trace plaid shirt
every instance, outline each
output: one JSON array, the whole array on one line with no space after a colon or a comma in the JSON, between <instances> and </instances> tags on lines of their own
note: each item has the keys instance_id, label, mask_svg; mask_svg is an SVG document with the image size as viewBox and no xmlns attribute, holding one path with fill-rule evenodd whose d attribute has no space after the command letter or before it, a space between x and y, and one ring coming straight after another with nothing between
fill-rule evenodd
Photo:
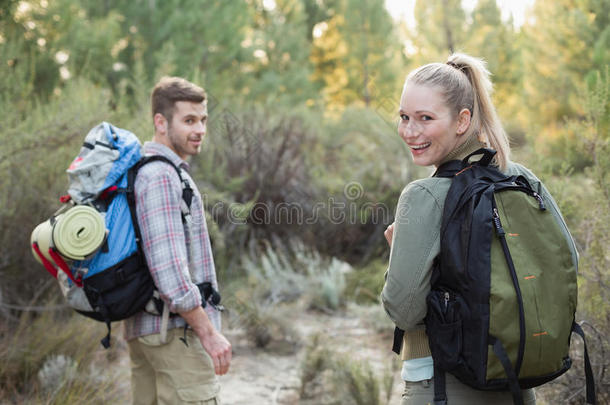
<instances>
[{"instance_id":1,"label":"plaid shirt","mask_svg":"<svg viewBox=\"0 0 610 405\"><path fill-rule=\"evenodd\" d=\"M187 172L188 164L177 156L170 148L156 142L146 142L144 146L144 154L149 155L161 155L170 159L177 167L181 168L182 176L187 179L195 192L190 209L191 217L186 226L183 224L181 207L184 203L182 199L182 186L175 170L165 162L152 162L142 167L135 181L136 211L142 238L142 247L153 279L162 299L169 304L170 312L182 312L194 309L201 305L201 296L195 284L209 280L217 290L217 281L201 196L193 180ZM161 317L141 312L125 321L125 336L127 340L146 335L160 333L161 325ZM205 310L215 328L220 331L220 314L208 304ZM186 321L177 316L169 319L168 329L183 327Z\"/></svg>"}]
</instances>

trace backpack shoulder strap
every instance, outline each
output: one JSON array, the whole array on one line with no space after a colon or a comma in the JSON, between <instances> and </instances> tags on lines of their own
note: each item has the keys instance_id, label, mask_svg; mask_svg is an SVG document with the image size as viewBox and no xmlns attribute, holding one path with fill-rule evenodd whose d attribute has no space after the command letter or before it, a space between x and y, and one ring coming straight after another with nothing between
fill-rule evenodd
<instances>
[{"instance_id":1,"label":"backpack shoulder strap","mask_svg":"<svg viewBox=\"0 0 610 405\"><path fill-rule=\"evenodd\" d=\"M434 177L452 178L465 167L462 161L458 160L453 160L448 162L447 162L438 167L433 176Z\"/></svg>"},{"instance_id":2,"label":"backpack shoulder strap","mask_svg":"<svg viewBox=\"0 0 610 405\"><path fill-rule=\"evenodd\" d=\"M136 205L134 189L136 175L142 167L150 162L159 161L165 162L174 168L179 177L182 187L182 198L186 205L188 211L190 212L190 209L194 192L190 185L190 183L182 176L181 171L170 159L160 155L143 156L136 164L129 169L127 174L128 178L128 184L126 190L125 190L138 247L141 252L141 233L137 219L135 207ZM183 221L186 214L183 211Z\"/></svg>"},{"instance_id":3,"label":"backpack shoulder strap","mask_svg":"<svg viewBox=\"0 0 610 405\"><path fill-rule=\"evenodd\" d=\"M180 169L167 157L160 155L143 156L136 164L129 169L128 180L128 191L133 191L133 187L135 183L135 178L139 170L145 165L151 162L157 161L161 161L166 163L173 167L178 175L182 185L183 192L182 197L189 209L191 205L193 196L193 191L188 180L183 177Z\"/></svg>"},{"instance_id":4,"label":"backpack shoulder strap","mask_svg":"<svg viewBox=\"0 0 610 405\"><path fill-rule=\"evenodd\" d=\"M449 161L439 166L433 175L435 177L440 177L451 178L461 171L473 164L479 166L488 167L496 154L495 150L485 148L481 148L467 156L462 160L455 160ZM470 160L472 157L482 155L482 157L477 161L471 163Z\"/></svg>"}]
</instances>

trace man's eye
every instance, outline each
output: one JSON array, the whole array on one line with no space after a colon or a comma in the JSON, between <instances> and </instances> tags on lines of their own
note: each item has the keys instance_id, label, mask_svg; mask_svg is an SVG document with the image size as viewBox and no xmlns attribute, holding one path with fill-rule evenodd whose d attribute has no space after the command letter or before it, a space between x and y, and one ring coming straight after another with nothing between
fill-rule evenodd
<instances>
[{"instance_id":1,"label":"man's eye","mask_svg":"<svg viewBox=\"0 0 610 405\"><path fill-rule=\"evenodd\" d=\"M194 121L193 119L189 118L188 120L187 118L185 122L188 124L192 124Z\"/></svg>"}]
</instances>

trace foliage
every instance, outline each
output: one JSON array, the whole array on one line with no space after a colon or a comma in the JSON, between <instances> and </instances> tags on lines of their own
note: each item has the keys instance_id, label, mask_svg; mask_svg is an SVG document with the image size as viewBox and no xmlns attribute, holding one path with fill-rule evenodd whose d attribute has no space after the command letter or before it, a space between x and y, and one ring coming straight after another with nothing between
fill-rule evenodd
<instances>
[{"instance_id":1,"label":"foliage","mask_svg":"<svg viewBox=\"0 0 610 405\"><path fill-rule=\"evenodd\" d=\"M420 57L427 62L434 61L442 61L449 54L457 51L464 42L466 25L463 23L466 19L466 14L459 0L452 0L424 1L418 0L415 9L415 16L417 23L417 29L415 41Z\"/></svg>"},{"instance_id":2,"label":"foliage","mask_svg":"<svg viewBox=\"0 0 610 405\"><path fill-rule=\"evenodd\" d=\"M240 288L224 303L229 309L229 326L243 330L249 342L255 347L293 355L300 343L300 337L290 320L290 308L282 307L263 301L258 300L253 291L247 288Z\"/></svg>"},{"instance_id":3,"label":"foliage","mask_svg":"<svg viewBox=\"0 0 610 405\"><path fill-rule=\"evenodd\" d=\"M347 275L347 286L346 290L350 301L354 301L363 304L379 304L379 299L384 283L384 274L387 269L387 258L382 257L371 261L365 266L359 267L355 267L353 271Z\"/></svg>"},{"instance_id":4,"label":"foliage","mask_svg":"<svg viewBox=\"0 0 610 405\"><path fill-rule=\"evenodd\" d=\"M373 371L368 363L358 361L330 350L323 343L327 336L315 335L306 350L301 366L301 398L307 400L311 399L320 404L377 405L382 404L380 381ZM392 385L384 382L384 388L389 390L386 398L390 397Z\"/></svg>"},{"instance_id":5,"label":"foliage","mask_svg":"<svg viewBox=\"0 0 610 405\"><path fill-rule=\"evenodd\" d=\"M86 133L97 123L109 119L110 112L105 101L107 94L84 80L77 80L70 83L62 92L61 96L53 96L48 103L39 103L30 92L19 106L6 107L11 103L8 99L2 103L4 109L11 109L11 113L6 115L0 133L0 142L3 146L0 152L0 207L0 226L4 231L0 237L2 252L0 260L0 275L5 299L10 302L24 303L37 294L47 276L42 267L34 261L29 246L30 233L36 225L50 216L59 206L58 197L65 193L67 178L64 171L77 153ZM27 92L28 83L24 83L19 92Z\"/></svg>"},{"instance_id":6,"label":"foliage","mask_svg":"<svg viewBox=\"0 0 610 405\"><path fill-rule=\"evenodd\" d=\"M397 35L388 13L383 6L383 1L344 0L338 3L338 7L333 16L318 24L314 30L313 46L311 58L315 65L314 80L323 85L322 93L327 107L330 111L352 104L370 107L391 94L395 95L400 85L395 73L403 59L397 44Z\"/></svg>"},{"instance_id":7,"label":"foliage","mask_svg":"<svg viewBox=\"0 0 610 405\"><path fill-rule=\"evenodd\" d=\"M524 69L523 84L524 95L530 139L535 142L538 150L544 153L546 157L556 158L558 162L566 161L579 168L590 162L579 161L579 154L571 154L574 147L578 145L578 138L563 132L565 128L562 121L566 118L577 120L584 118L586 106L582 104L581 88L586 84L594 86L596 71L602 71L610 64L608 10L610 2L593 0L581 2L538 0L533 7L533 18L524 28L525 42L523 48L523 61ZM548 144L553 144L557 139L564 147L548 148Z\"/></svg>"},{"instance_id":8,"label":"foliage","mask_svg":"<svg viewBox=\"0 0 610 405\"><path fill-rule=\"evenodd\" d=\"M287 314L275 308L295 300L321 311L343 309L347 300L374 303L381 287L388 249L382 234L393 214L400 190L409 182L430 172L414 168L395 128L401 85L407 71L423 63L443 61L452 49L486 58L495 85L494 102L518 152L543 178L557 200L576 239L581 254L579 319L588 321L587 331L601 338L593 350L602 400L607 398L607 338L610 319L604 304L608 301L609 165L610 101L608 97L610 50L610 0L536 0L523 28L504 18L495 0L481 0L469 11L458 0L417 1L415 8L416 25L400 31L379 0L290 0L229 2L185 0L150 1L40 0L5 0L0 8L0 228L0 313L3 318L0 345L5 363L1 376L2 395L20 399L26 382L34 384L38 402L94 402L89 385L79 380L80 394L69 377L61 388L44 393L36 375L45 362L64 365L65 376L84 367L82 355L57 349L65 345L61 334L36 356L29 350L7 354L5 342L30 344L29 338L6 332L20 324L20 313L13 307L39 303L50 292L45 271L31 258L29 232L58 207L57 197L65 192L64 171L88 130L102 119L131 130L143 140L152 134L148 99L151 87L161 75L180 75L204 86L208 92L210 121L203 153L190 163L206 201L206 212L220 281L237 279L236 294L227 294L247 316L241 321L259 346L273 347L275 338L294 346L298 341ZM576 371L557 384L541 389L542 396L581 399ZM362 308L370 319L385 319L378 306ZM358 381L367 381L367 370L356 371L341 362ZM34 325L45 325L43 315L31 318ZM107 400L113 403L115 392L109 387Z\"/></svg>"},{"instance_id":9,"label":"foliage","mask_svg":"<svg viewBox=\"0 0 610 405\"><path fill-rule=\"evenodd\" d=\"M246 256L243 260L244 267L249 277L249 289L257 292L252 294L252 300L274 305L284 302L293 302L300 298L304 299L306 308L330 312L342 308L345 304L344 292L345 288L345 274L349 274L351 267L335 258L327 259L315 251L307 248L297 239L293 239L286 244L278 240L274 241L274 249L268 244L265 250L254 260Z\"/></svg>"},{"instance_id":10,"label":"foliage","mask_svg":"<svg viewBox=\"0 0 610 405\"><path fill-rule=\"evenodd\" d=\"M16 325L9 329L5 323L0 331L0 356L3 360L0 366L0 402L9 401L13 403L47 403L51 404L74 403L94 404L127 402L128 393L121 389L120 383L126 378L127 370L121 370L115 362L112 366L116 371L108 374L105 369L126 349L121 341L113 341L111 348L106 350L101 347L98 340L105 334L105 328L102 324L93 322L71 312L59 311L48 311L35 316L25 311Z\"/></svg>"},{"instance_id":11,"label":"foliage","mask_svg":"<svg viewBox=\"0 0 610 405\"><path fill-rule=\"evenodd\" d=\"M610 331L610 312L605 304L610 298L610 282L607 270L610 266L610 259L607 252L610 245L610 209L610 177L607 173L610 169L610 140L605 130L609 117L608 103L610 92L610 76L607 69L603 75L598 75L595 88L587 90L583 96L582 103L585 109L585 120L568 120L565 125L568 129L578 133L577 144L592 164L583 173L578 175L582 182L566 181L566 177L552 178L547 184L558 200L561 209L575 238L580 252L579 269L579 306L578 317L585 322L585 330L588 335L590 354L596 380L598 399L601 402L610 398L610 383L607 375L610 362L606 354L610 348L606 337ZM576 362L575 370L540 390L544 397L553 398L562 397L570 399L567 403L583 403L584 371L582 364L582 346L576 345L573 352L580 361Z\"/></svg>"}]
</instances>

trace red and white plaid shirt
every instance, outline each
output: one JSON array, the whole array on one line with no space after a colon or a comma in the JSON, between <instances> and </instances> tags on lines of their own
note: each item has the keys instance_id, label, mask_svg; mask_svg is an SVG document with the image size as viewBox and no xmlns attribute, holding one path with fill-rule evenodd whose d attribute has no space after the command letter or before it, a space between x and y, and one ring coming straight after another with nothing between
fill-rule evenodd
<instances>
[{"instance_id":1,"label":"red and white plaid shirt","mask_svg":"<svg viewBox=\"0 0 610 405\"><path fill-rule=\"evenodd\" d=\"M153 279L162 299L169 304L170 312L181 312L191 310L201 305L201 295L195 284L208 280L218 290L214 264L201 196L193 180L187 172L188 164L175 154L170 148L156 142L148 142L144 144L144 155L161 155L167 157L178 167L182 169L182 176L188 180L194 193L190 209L191 217L187 225L182 222L182 187L178 174L168 163L156 161L149 163L141 168L137 175L134 187L136 199L136 211L142 238L142 247ZM127 340L146 335L160 333L161 325L161 317L141 312L125 321L125 336ZM220 313L208 304L205 310L215 328L220 331ZM168 329L183 327L186 321L177 316L169 319Z\"/></svg>"}]
</instances>

